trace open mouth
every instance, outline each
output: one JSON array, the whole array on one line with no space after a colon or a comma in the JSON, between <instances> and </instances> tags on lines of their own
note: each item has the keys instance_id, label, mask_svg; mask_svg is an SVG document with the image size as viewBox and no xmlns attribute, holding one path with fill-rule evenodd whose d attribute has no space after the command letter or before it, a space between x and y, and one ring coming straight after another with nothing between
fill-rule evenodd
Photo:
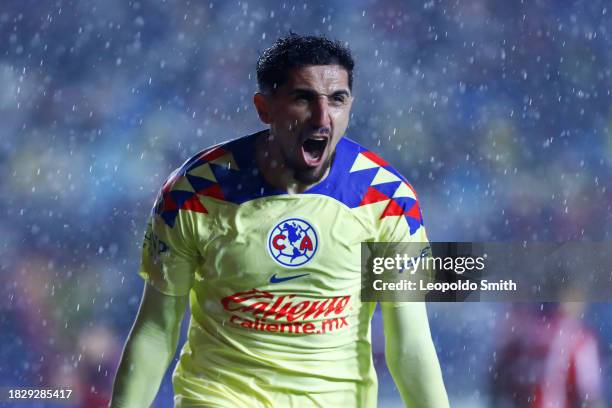
<instances>
[{"instance_id":1,"label":"open mouth","mask_svg":"<svg viewBox=\"0 0 612 408\"><path fill-rule=\"evenodd\" d=\"M304 159L307 165L311 166L315 166L321 163L329 139L326 137L317 136L313 136L306 139L302 144L302 148Z\"/></svg>"}]
</instances>

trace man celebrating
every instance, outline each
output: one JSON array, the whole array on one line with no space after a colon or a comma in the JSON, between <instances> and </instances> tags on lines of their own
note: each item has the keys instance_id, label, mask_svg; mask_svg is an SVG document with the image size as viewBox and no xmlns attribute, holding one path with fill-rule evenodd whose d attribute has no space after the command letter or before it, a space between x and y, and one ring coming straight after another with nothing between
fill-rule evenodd
<instances>
[{"instance_id":1,"label":"man celebrating","mask_svg":"<svg viewBox=\"0 0 612 408\"><path fill-rule=\"evenodd\" d=\"M377 155L345 137L352 104L353 59L347 47L324 38L294 35L280 39L260 56L257 66L258 91L253 98L259 116L269 129L210 148L197 154L171 175L160 192L145 237L140 274L147 282L138 314L126 345L115 381L111 407L145 407L151 404L176 348L181 320L189 298L191 317L188 338L173 376L176 407L375 407L377 383L371 355L370 322L376 304L360 302L360 244L364 242L428 242L414 191L401 175ZM385 303L381 303L384 323L387 363L407 407L447 407L448 402L423 303Z\"/></svg>"}]
</instances>

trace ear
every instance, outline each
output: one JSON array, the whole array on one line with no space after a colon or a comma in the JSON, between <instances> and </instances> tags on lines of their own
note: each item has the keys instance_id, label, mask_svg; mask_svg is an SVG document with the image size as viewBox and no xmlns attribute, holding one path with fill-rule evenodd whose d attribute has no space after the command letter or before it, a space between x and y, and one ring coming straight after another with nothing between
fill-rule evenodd
<instances>
[{"instance_id":1,"label":"ear","mask_svg":"<svg viewBox=\"0 0 612 408\"><path fill-rule=\"evenodd\" d=\"M258 114L261 121L266 124L270 124L272 121L270 114L270 110L269 103L266 96L260 92L256 92L253 97L253 102Z\"/></svg>"}]
</instances>

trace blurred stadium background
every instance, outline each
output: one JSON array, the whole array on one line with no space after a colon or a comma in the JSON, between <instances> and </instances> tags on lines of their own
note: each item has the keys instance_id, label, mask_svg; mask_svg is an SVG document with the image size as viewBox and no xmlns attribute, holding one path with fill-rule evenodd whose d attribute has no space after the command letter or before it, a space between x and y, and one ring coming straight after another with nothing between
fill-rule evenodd
<instances>
[{"instance_id":1,"label":"blurred stadium background","mask_svg":"<svg viewBox=\"0 0 612 408\"><path fill-rule=\"evenodd\" d=\"M143 282L136 274L145 222L158 188L170 171L203 147L261 129L250 99L256 88L254 73L258 53L288 31L323 34L348 42L356 57L355 103L348 135L380 153L403 172L418 190L431 241L573 240L609 241L612 228L612 112L611 95L612 39L609 1L506 1L502 0L404 1L380 0L294 2L239 1L7 0L0 4L0 196L0 387L71 386L78 394L76 406L103 406L108 397L117 362L139 302ZM507 304L430 304L431 325L453 407L489 407L496 345L509 320ZM612 313L608 304L590 304L581 319L598 337L608 406L612 400ZM384 363L379 315L374 322L375 357L379 371L381 407L399 406L400 402ZM170 407L172 395L168 375L158 397L156 407Z\"/></svg>"}]
</instances>

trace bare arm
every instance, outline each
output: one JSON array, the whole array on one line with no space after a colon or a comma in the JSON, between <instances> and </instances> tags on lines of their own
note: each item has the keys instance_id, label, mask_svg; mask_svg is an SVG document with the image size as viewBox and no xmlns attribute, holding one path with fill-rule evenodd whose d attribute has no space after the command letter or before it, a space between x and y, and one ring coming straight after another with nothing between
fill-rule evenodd
<instances>
[{"instance_id":1,"label":"bare arm","mask_svg":"<svg viewBox=\"0 0 612 408\"><path fill-rule=\"evenodd\" d=\"M165 295L146 283L140 307L132 329L126 342L114 383L111 405L112 408L131 407L149 407L154 400L163 377L175 353L180 331L180 324L184 315L189 296L173 296Z\"/></svg>"},{"instance_id":2,"label":"bare arm","mask_svg":"<svg viewBox=\"0 0 612 408\"><path fill-rule=\"evenodd\" d=\"M399 305L388 302L381 302L384 327L386 358L387 364L406 407L411 408L440 408L449 407L449 404L436 352L431 337L425 303L406 303Z\"/></svg>"}]
</instances>

